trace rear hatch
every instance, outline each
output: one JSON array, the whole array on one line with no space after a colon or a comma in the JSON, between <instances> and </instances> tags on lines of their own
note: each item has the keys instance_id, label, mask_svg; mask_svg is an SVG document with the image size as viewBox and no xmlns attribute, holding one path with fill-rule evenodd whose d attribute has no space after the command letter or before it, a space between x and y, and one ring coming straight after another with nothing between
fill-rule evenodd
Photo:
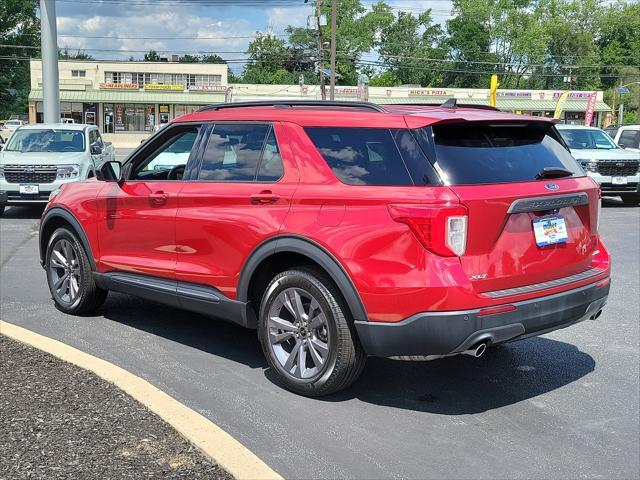
<instances>
[{"instance_id":1,"label":"rear hatch","mask_svg":"<svg viewBox=\"0 0 640 480\"><path fill-rule=\"evenodd\" d=\"M460 262L477 292L488 292L544 282L583 273L590 270L593 256L598 247L597 234L597 218L599 210L599 193L597 185L587 177L581 167L571 156L553 125L549 122L525 120L504 122L463 122L443 123L415 130L416 137L445 184L457 195L468 210L467 245Z\"/></svg>"}]
</instances>

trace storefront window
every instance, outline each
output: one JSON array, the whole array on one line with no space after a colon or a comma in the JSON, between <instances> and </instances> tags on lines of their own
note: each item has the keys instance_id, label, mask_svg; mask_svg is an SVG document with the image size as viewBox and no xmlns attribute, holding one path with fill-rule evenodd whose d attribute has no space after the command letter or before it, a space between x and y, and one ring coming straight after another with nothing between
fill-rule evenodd
<instances>
[{"instance_id":1,"label":"storefront window","mask_svg":"<svg viewBox=\"0 0 640 480\"><path fill-rule=\"evenodd\" d=\"M175 118L194 112L202 108L205 105L175 105L174 108Z\"/></svg>"}]
</instances>

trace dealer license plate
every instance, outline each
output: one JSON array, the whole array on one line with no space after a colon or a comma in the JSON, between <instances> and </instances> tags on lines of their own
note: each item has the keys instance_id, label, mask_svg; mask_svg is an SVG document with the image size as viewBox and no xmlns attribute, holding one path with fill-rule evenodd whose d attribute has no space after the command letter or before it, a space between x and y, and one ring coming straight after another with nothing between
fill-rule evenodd
<instances>
[{"instance_id":1,"label":"dealer license plate","mask_svg":"<svg viewBox=\"0 0 640 480\"><path fill-rule=\"evenodd\" d=\"M533 220L533 227L537 246L541 247L554 244L566 243L568 238L564 217L560 216L547 216Z\"/></svg>"},{"instance_id":2,"label":"dealer license plate","mask_svg":"<svg viewBox=\"0 0 640 480\"><path fill-rule=\"evenodd\" d=\"M28 184L26 185L20 185L19 188L19 193L25 195L35 195L39 194L39 186L36 184Z\"/></svg>"},{"instance_id":3,"label":"dealer license plate","mask_svg":"<svg viewBox=\"0 0 640 480\"><path fill-rule=\"evenodd\" d=\"M612 184L617 185L624 185L628 183L628 179L625 177L612 177Z\"/></svg>"}]
</instances>

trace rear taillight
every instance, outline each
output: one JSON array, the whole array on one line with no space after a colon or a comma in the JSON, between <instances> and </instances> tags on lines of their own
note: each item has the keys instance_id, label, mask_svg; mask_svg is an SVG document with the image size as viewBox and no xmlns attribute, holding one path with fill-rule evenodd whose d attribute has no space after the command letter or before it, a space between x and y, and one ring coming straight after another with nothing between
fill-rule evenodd
<instances>
[{"instance_id":1,"label":"rear taillight","mask_svg":"<svg viewBox=\"0 0 640 480\"><path fill-rule=\"evenodd\" d=\"M462 205L448 206L420 205L395 205L387 206L394 221L407 224L420 242L425 248L440 256L462 256L466 250L467 227L468 216L466 207Z\"/></svg>"}]
</instances>

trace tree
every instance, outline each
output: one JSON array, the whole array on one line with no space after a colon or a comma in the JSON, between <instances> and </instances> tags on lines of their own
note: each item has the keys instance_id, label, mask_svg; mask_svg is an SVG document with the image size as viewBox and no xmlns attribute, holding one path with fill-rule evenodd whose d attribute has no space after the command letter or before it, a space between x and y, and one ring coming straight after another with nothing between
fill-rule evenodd
<instances>
[{"instance_id":1,"label":"tree","mask_svg":"<svg viewBox=\"0 0 640 480\"><path fill-rule=\"evenodd\" d=\"M152 49L148 53L144 54L144 61L157 62L161 60L159 55L156 51Z\"/></svg>"},{"instance_id":2,"label":"tree","mask_svg":"<svg viewBox=\"0 0 640 480\"><path fill-rule=\"evenodd\" d=\"M206 55L202 55L199 59L199 63L216 64L226 64L227 62L223 58L216 54L204 54Z\"/></svg>"},{"instance_id":3,"label":"tree","mask_svg":"<svg viewBox=\"0 0 640 480\"><path fill-rule=\"evenodd\" d=\"M266 84L294 83L293 75L284 67L290 57L289 51L284 40L279 39L272 35L258 33L255 39L249 44L247 52L249 56L243 74L243 82L247 83Z\"/></svg>"},{"instance_id":4,"label":"tree","mask_svg":"<svg viewBox=\"0 0 640 480\"><path fill-rule=\"evenodd\" d=\"M399 12L395 21L382 27L378 50L381 58L391 75L382 77L388 82L392 77L397 84L409 84L436 85L442 83L442 75L438 72L442 63L437 61L444 58L442 51L436 47L442 35L441 27L432 23L430 8L417 17L408 12ZM430 61L425 59L435 59Z\"/></svg>"},{"instance_id":5,"label":"tree","mask_svg":"<svg viewBox=\"0 0 640 480\"><path fill-rule=\"evenodd\" d=\"M79 49L74 53L70 52L68 48L63 49L59 49L58 54L58 58L62 60L94 60L94 57L88 54L83 50Z\"/></svg>"},{"instance_id":6,"label":"tree","mask_svg":"<svg viewBox=\"0 0 640 480\"><path fill-rule=\"evenodd\" d=\"M196 55L185 54L179 58L179 63L198 63L200 62L200 58Z\"/></svg>"},{"instance_id":7,"label":"tree","mask_svg":"<svg viewBox=\"0 0 640 480\"><path fill-rule=\"evenodd\" d=\"M39 38L40 24L36 14L36 10L39 2L35 0L2 0L0 4L0 44L8 45L0 48L0 119L8 118L12 114L27 114L28 98L30 87L30 73L29 58L39 55L40 43Z\"/></svg>"}]
</instances>

